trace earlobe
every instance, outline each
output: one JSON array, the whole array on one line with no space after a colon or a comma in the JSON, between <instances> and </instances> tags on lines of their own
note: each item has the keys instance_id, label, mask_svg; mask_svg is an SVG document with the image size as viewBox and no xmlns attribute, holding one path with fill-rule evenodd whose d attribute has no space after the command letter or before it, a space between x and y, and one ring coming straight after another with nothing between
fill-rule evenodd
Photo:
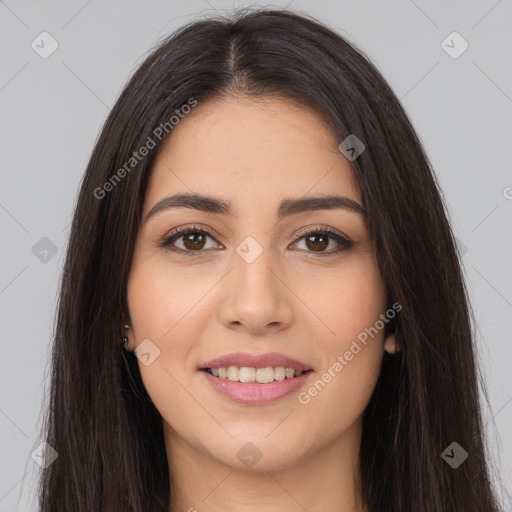
<instances>
[{"instance_id":1,"label":"earlobe","mask_svg":"<svg viewBox=\"0 0 512 512\"><path fill-rule=\"evenodd\" d=\"M393 355L399 352L400 352L400 348L396 340L395 334L393 333L388 335L385 340L384 346L384 350L390 354Z\"/></svg>"},{"instance_id":2,"label":"earlobe","mask_svg":"<svg viewBox=\"0 0 512 512\"><path fill-rule=\"evenodd\" d=\"M121 347L128 351L130 351L129 346L131 339L130 326L127 324L124 325L124 329L125 333L124 336L119 339L119 343Z\"/></svg>"}]
</instances>

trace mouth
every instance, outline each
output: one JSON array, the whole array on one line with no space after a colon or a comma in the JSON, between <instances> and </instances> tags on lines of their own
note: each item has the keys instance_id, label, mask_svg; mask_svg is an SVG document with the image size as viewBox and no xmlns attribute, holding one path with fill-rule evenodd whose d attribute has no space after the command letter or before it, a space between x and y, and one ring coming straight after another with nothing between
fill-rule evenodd
<instances>
[{"instance_id":1,"label":"mouth","mask_svg":"<svg viewBox=\"0 0 512 512\"><path fill-rule=\"evenodd\" d=\"M199 367L199 371L204 371L215 377L222 379L226 379L234 382L267 384L276 381L282 381L289 379L297 378L304 373L313 371L313 368L305 363L284 355L277 353L272 353L254 354L238 352L221 356L206 362Z\"/></svg>"},{"instance_id":2,"label":"mouth","mask_svg":"<svg viewBox=\"0 0 512 512\"><path fill-rule=\"evenodd\" d=\"M274 367L257 368L253 367L240 367L237 377L237 367L230 366L217 368L203 368L199 373L205 376L205 381L217 392L231 401L249 406L264 406L293 395L306 385L309 380L313 370L296 370L282 367L285 373L284 379L278 380L282 378L282 370L277 366L277 376ZM225 371L226 377L221 377ZM286 374L287 369L292 371L288 371L288 378ZM220 374L215 377L214 372Z\"/></svg>"},{"instance_id":3,"label":"mouth","mask_svg":"<svg viewBox=\"0 0 512 512\"><path fill-rule=\"evenodd\" d=\"M199 366L198 371L205 376L205 382L221 395L231 401L252 406L262 406L270 404L291 395L307 384L314 369L305 363L284 355L276 353L252 354L239 352L218 357Z\"/></svg>"},{"instance_id":4,"label":"mouth","mask_svg":"<svg viewBox=\"0 0 512 512\"><path fill-rule=\"evenodd\" d=\"M268 384L276 381L280 382L286 379L294 379L300 377L302 374L312 372L312 369L305 370L281 366L271 367L273 366L259 367L240 367L233 365L213 368L201 368L200 371L204 371L214 377L221 379L226 379L233 382Z\"/></svg>"}]
</instances>

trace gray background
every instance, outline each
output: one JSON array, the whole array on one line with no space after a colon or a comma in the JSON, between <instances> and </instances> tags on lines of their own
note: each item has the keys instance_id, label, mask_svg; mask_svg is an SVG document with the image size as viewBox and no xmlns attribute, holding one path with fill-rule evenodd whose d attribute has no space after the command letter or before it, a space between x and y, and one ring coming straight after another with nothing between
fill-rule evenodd
<instances>
[{"instance_id":1,"label":"gray background","mask_svg":"<svg viewBox=\"0 0 512 512\"><path fill-rule=\"evenodd\" d=\"M128 77L156 41L195 16L251 4L218 0L164 1L0 1L0 223L1 233L0 300L2 357L0 361L0 512L34 510L35 463L30 456L37 442L57 288L77 188L99 130ZM512 354L512 177L511 168L512 58L512 0L450 1L395 0L391 1L292 1L272 3L302 10L327 23L365 51L385 76L408 112L435 169L448 204L453 227L460 244L466 277L479 329L478 342L479 358L488 387L490 407L483 405L489 445L496 470L505 485L501 488L504 510L511 510L512 468L512 373L509 368ZM31 46L33 41L47 52L51 42L38 36L45 30L58 42L58 49L45 60ZM461 50L461 40L444 39L456 30L470 45L457 59L446 53Z\"/></svg>"}]
</instances>

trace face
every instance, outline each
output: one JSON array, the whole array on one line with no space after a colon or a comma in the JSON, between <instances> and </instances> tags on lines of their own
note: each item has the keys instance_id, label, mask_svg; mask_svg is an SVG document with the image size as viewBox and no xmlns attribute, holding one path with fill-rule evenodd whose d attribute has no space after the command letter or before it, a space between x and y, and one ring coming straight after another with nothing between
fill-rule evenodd
<instances>
[{"instance_id":1,"label":"face","mask_svg":"<svg viewBox=\"0 0 512 512\"><path fill-rule=\"evenodd\" d=\"M199 105L175 127L160 152L149 179L142 219L128 281L129 349L136 349L143 382L163 421L167 446L186 446L206 459L233 467L272 470L290 468L335 446L355 445L359 439L362 414L374 388L380 368L384 345L383 315L386 311L386 296L364 215L356 210L362 199L350 163L338 149L339 143L317 114L285 99L257 100L229 98ZM192 200L186 204L161 200L182 194L203 196L219 203ZM334 204L299 202L283 208L282 202L329 197L345 197Z\"/></svg>"}]
</instances>

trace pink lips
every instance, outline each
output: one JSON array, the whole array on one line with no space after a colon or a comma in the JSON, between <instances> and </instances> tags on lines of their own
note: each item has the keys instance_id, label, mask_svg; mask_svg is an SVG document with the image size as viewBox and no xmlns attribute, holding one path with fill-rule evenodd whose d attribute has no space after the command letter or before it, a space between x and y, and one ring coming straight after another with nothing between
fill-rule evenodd
<instances>
[{"instance_id":1,"label":"pink lips","mask_svg":"<svg viewBox=\"0 0 512 512\"><path fill-rule=\"evenodd\" d=\"M310 377L313 372L311 367L301 362L289 357L274 353L255 355L244 353L235 353L219 357L206 363L198 369L203 370L231 366L260 368L281 366L304 371L300 376L264 384L258 383L242 383L214 376L206 371L200 371L216 391L236 402L251 405L264 405L284 397L299 389Z\"/></svg>"},{"instance_id":2,"label":"pink lips","mask_svg":"<svg viewBox=\"0 0 512 512\"><path fill-rule=\"evenodd\" d=\"M297 390L303 385L313 372L306 372L297 377L292 378L265 384L257 383L246 383L236 382L221 378L211 375L205 371L201 372L212 386L219 392L225 396L236 402L251 405L264 405L284 397Z\"/></svg>"},{"instance_id":3,"label":"pink lips","mask_svg":"<svg viewBox=\"0 0 512 512\"><path fill-rule=\"evenodd\" d=\"M219 357L207 362L200 366L200 369L227 367L229 366L248 367L260 368L267 367L275 367L282 366L286 368L291 368L305 371L312 370L311 366L289 357L276 353L269 353L257 355L253 355L246 353L239 352Z\"/></svg>"}]
</instances>

